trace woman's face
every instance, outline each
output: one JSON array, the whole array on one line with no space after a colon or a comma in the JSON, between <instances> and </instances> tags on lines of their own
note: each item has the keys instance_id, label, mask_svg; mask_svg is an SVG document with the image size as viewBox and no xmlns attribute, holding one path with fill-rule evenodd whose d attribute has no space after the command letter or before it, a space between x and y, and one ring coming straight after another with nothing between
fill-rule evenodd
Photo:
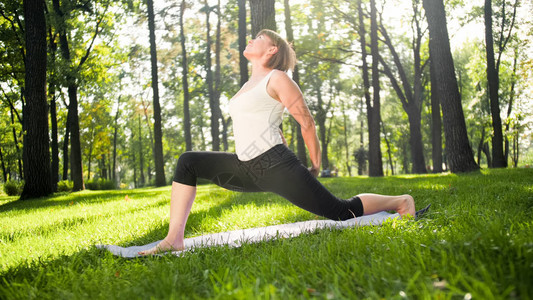
<instances>
[{"instance_id":1,"label":"woman's face","mask_svg":"<svg viewBox=\"0 0 533 300\"><path fill-rule=\"evenodd\" d=\"M250 40L246 48L242 54L249 60L254 57L259 58L269 53L275 53L275 48L276 48L273 44L272 40L267 36L262 34L258 36L254 39Z\"/></svg>"}]
</instances>

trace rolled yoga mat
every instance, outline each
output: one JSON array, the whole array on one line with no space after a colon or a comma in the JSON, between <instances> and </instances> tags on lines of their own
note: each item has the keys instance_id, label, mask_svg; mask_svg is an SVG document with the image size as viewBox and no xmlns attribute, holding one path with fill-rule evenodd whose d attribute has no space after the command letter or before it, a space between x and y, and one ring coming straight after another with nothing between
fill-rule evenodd
<instances>
[{"instance_id":1,"label":"rolled yoga mat","mask_svg":"<svg viewBox=\"0 0 533 300\"><path fill-rule=\"evenodd\" d=\"M181 255L186 252L201 247L206 247L226 245L230 247L238 247L246 243L253 243L271 240L279 238L286 238L295 237L304 233L310 233L317 229L322 229L329 228L340 229L350 227L372 225L380 225L385 221L390 219L399 218L399 213L392 214L385 212L381 212L375 214L363 216L343 221L321 220L314 220L285 224L262 227L237 230L210 234L189 238L185 238L184 243L185 249L181 251L177 251L169 252L175 255ZM141 257L138 252L150 249L158 244L161 241L156 241L142 246L122 247L115 245L96 245L97 248L106 249L117 256L128 258Z\"/></svg>"}]
</instances>

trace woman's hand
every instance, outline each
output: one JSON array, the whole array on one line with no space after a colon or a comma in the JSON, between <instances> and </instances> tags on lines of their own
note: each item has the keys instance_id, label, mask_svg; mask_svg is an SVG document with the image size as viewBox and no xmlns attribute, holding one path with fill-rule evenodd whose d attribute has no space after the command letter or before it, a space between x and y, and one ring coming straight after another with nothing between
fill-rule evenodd
<instances>
[{"instance_id":1,"label":"woman's hand","mask_svg":"<svg viewBox=\"0 0 533 300\"><path fill-rule=\"evenodd\" d=\"M321 168L318 167L311 167L310 166L309 171L314 177L318 177L319 173L319 169Z\"/></svg>"}]
</instances>

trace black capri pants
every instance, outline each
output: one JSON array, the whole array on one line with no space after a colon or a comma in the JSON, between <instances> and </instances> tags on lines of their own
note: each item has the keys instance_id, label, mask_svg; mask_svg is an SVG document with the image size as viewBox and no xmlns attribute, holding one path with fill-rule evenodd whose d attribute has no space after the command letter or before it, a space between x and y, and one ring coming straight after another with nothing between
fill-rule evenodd
<instances>
[{"instance_id":1,"label":"black capri pants","mask_svg":"<svg viewBox=\"0 0 533 300\"><path fill-rule=\"evenodd\" d=\"M176 182L192 186L196 186L198 178L206 179L226 189L242 192L259 192L264 191L273 192L285 198L299 207L315 214L334 220L345 220L363 215L364 211L362 203L359 197L355 196L347 200L336 197L319 182L300 162L293 152L284 145L279 144L257 157L249 161L240 161L235 153L215 152L185 152L179 158L173 179Z\"/></svg>"}]
</instances>

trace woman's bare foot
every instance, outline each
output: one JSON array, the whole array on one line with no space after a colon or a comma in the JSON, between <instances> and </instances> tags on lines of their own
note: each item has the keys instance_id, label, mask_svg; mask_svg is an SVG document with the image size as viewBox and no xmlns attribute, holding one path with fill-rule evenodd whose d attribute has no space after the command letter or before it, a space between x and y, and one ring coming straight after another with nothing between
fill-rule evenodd
<instances>
[{"instance_id":1,"label":"woman's bare foot","mask_svg":"<svg viewBox=\"0 0 533 300\"><path fill-rule=\"evenodd\" d=\"M415 207L415 205L413 197L409 195L402 195L402 200L401 198L400 204L397 210L396 210L400 215L402 218L407 216L412 217L410 218L415 217L416 212Z\"/></svg>"},{"instance_id":2,"label":"woman's bare foot","mask_svg":"<svg viewBox=\"0 0 533 300\"><path fill-rule=\"evenodd\" d=\"M164 239L154 247L148 250L138 252L138 254L142 256L153 255L168 252L176 251L180 251L184 249L184 247L182 246L176 246L169 242L165 239Z\"/></svg>"}]
</instances>

